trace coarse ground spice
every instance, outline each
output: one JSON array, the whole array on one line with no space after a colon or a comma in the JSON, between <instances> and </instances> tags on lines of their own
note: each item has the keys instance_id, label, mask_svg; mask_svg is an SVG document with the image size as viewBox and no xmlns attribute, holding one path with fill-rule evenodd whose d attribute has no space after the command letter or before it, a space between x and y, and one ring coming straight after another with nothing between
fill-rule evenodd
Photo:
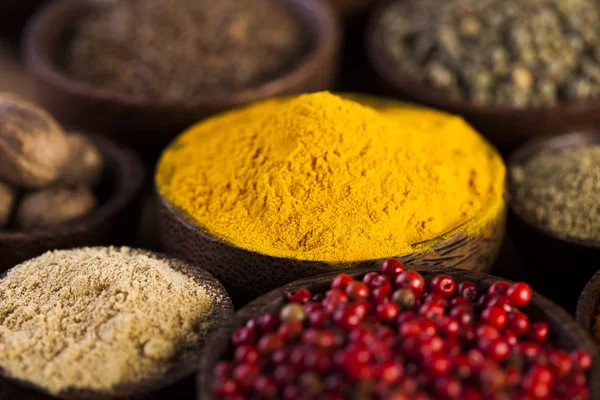
<instances>
[{"instance_id":1,"label":"coarse ground spice","mask_svg":"<svg viewBox=\"0 0 600 400\"><path fill-rule=\"evenodd\" d=\"M493 104L520 108L527 107L539 108L556 106L561 103L584 101L600 97L600 4L594 0L399 0L386 9L377 29L379 43L398 72L404 73L455 99L464 99L481 104Z\"/></svg>"},{"instance_id":2,"label":"coarse ground spice","mask_svg":"<svg viewBox=\"0 0 600 400\"><path fill-rule=\"evenodd\" d=\"M257 86L280 75L297 64L309 45L309 40L303 31L303 27L280 0L255 0L251 2L233 0L110 0L99 3L91 13L80 21L67 51L66 68L75 78L88 83L135 95L164 99L177 99L210 94L221 94Z\"/></svg>"},{"instance_id":3,"label":"coarse ground spice","mask_svg":"<svg viewBox=\"0 0 600 400\"><path fill-rule=\"evenodd\" d=\"M461 118L429 109L399 104L377 110L326 92L321 92L292 98L268 100L211 118L192 127L181 135L163 152L157 168L156 181L159 192L171 205L184 212L210 233L242 248L277 257L334 262L376 259L418 251L416 244L438 237L469 221L464 228L469 234L479 234L497 219L503 209L504 164L492 147Z\"/></svg>"},{"instance_id":4,"label":"coarse ground spice","mask_svg":"<svg viewBox=\"0 0 600 400\"><path fill-rule=\"evenodd\" d=\"M555 151L542 152L534 156L525 163L511 168L510 175L510 188L513 206L516 211L532 221L562 237L571 237L584 240L600 240L600 145L583 146Z\"/></svg>"},{"instance_id":5,"label":"coarse ground spice","mask_svg":"<svg viewBox=\"0 0 600 400\"><path fill-rule=\"evenodd\" d=\"M0 366L11 376L33 383L55 394L70 388L97 390L105 390L123 383L131 383L164 371L181 349L193 347L209 327L213 306L218 299L204 287L185 275L172 269L167 261L127 248L97 247L49 252L16 266L0 282Z\"/></svg>"}]
</instances>

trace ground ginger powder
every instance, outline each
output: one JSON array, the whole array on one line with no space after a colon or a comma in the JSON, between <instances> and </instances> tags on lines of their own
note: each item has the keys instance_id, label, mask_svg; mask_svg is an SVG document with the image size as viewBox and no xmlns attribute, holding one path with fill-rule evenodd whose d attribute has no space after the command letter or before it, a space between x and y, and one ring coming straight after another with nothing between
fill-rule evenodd
<instances>
[{"instance_id":1,"label":"ground ginger powder","mask_svg":"<svg viewBox=\"0 0 600 400\"><path fill-rule=\"evenodd\" d=\"M14 377L31 382L55 394L70 388L97 390L106 390L122 383L132 383L163 371L181 348L194 346L200 335L205 335L214 302L210 292L185 275L172 269L166 261L142 254L128 248L106 248L98 247L49 252L19 265L9 271L7 277L0 280L0 366Z\"/></svg>"},{"instance_id":2,"label":"ground ginger powder","mask_svg":"<svg viewBox=\"0 0 600 400\"><path fill-rule=\"evenodd\" d=\"M332 262L353 261L381 258L413 252L416 244L436 237L470 220L486 206L486 212L498 213L504 207L502 198L505 170L502 160L488 143L461 118L429 109L406 105L386 106L377 110L326 92L322 92L289 99L271 99L211 118L192 127L181 135L163 152L157 168L156 181L159 192L170 204L190 217L209 233L243 248L272 256Z\"/></svg>"}]
</instances>

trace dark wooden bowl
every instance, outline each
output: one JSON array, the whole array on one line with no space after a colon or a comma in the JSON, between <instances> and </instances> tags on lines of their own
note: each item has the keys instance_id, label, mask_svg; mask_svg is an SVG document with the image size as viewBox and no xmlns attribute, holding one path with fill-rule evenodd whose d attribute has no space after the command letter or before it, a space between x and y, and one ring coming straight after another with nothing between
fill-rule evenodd
<instances>
[{"instance_id":1,"label":"dark wooden bowl","mask_svg":"<svg viewBox=\"0 0 600 400\"><path fill-rule=\"evenodd\" d=\"M352 18L358 15L367 11L377 0L326 0L340 13L347 18Z\"/></svg>"},{"instance_id":2,"label":"dark wooden bowl","mask_svg":"<svg viewBox=\"0 0 600 400\"><path fill-rule=\"evenodd\" d=\"M579 298L577 305L576 318L579 324L588 332L594 336L594 330L596 323L596 318L600 313L600 269L586 285ZM600 340L596 339L599 344Z\"/></svg>"},{"instance_id":3,"label":"dark wooden bowl","mask_svg":"<svg viewBox=\"0 0 600 400\"><path fill-rule=\"evenodd\" d=\"M0 3L0 19L19 17L23 17L32 12L38 7L44 3L49 0L2 0Z\"/></svg>"},{"instance_id":4,"label":"dark wooden bowl","mask_svg":"<svg viewBox=\"0 0 600 400\"><path fill-rule=\"evenodd\" d=\"M332 272L310 278L299 280L272 291L249 304L237 312L234 318L207 339L207 349L198 378L197 399L208 400L214 399L211 389L213 378L214 368L218 362L230 356L232 348L230 341L231 334L238 328L243 326L247 320L261 314L280 310L284 302L286 292L295 291L304 287L309 289L313 293L325 292L338 272ZM533 319L547 321L552 333L551 340L557 345L568 350L583 349L589 352L593 358L594 365L589 378L592 398L597 399L600 394L600 353L589 335L561 308L539 294L534 293L532 302L523 309ZM492 283L502 279L490 275L451 268L420 268L416 268L426 279L441 273L451 275L457 282L469 280L488 288ZM372 266L346 271L349 275L355 278L361 277L367 272L378 271L377 267Z\"/></svg>"},{"instance_id":5,"label":"dark wooden bowl","mask_svg":"<svg viewBox=\"0 0 600 400\"><path fill-rule=\"evenodd\" d=\"M90 8L89 2L82 0L58 0L39 11L27 26L24 36L24 52L26 64L36 80L38 101L61 121L80 129L116 135L121 139L138 146L164 145L174 136L190 125L207 116L257 100L278 95L323 90L331 87L336 76L338 56L341 44L340 22L336 14L327 3L319 0L284 0L306 27L305 31L312 36L312 45L297 66L279 77L259 86L229 94L200 96L178 101L150 99L119 92L76 81L65 72L61 65L64 54L65 43L72 34L75 21Z\"/></svg>"},{"instance_id":6,"label":"dark wooden bowl","mask_svg":"<svg viewBox=\"0 0 600 400\"><path fill-rule=\"evenodd\" d=\"M43 253L48 250L92 245L130 244L136 229L142 190L145 177L145 171L138 156L128 148L123 147L108 139L94 135L88 136L94 141L105 160L103 175L95 191L99 203L96 209L87 215L52 229L39 229L28 231L0 230L0 272L8 269L21 262Z\"/></svg>"},{"instance_id":7,"label":"dark wooden bowl","mask_svg":"<svg viewBox=\"0 0 600 400\"><path fill-rule=\"evenodd\" d=\"M376 77L375 85L386 93L408 99L461 115L495 144L502 149L508 149L532 137L557 134L579 129L591 128L600 125L600 101L580 103L573 103L545 109L521 109L503 106L491 106L479 105L468 101L454 100L408 75L397 71L384 49L376 31L383 13L387 11L387 6L394 1L383 1L374 11L368 25L366 37L368 58Z\"/></svg>"},{"instance_id":8,"label":"dark wooden bowl","mask_svg":"<svg viewBox=\"0 0 600 400\"><path fill-rule=\"evenodd\" d=\"M46 391L30 383L12 379L0 368L0 399L43 400L60 398L65 400L88 399L106 400L113 399L156 399L179 398L174 396L181 389L177 384L186 378L192 376L199 369L206 337L203 337L195 348L184 349L172 366L165 373L158 377L152 377L136 383L119 386L108 392L73 390L64 393L57 397L50 396ZM222 322L230 320L234 313L233 306L226 290L216 278L198 265L192 265L177 259L170 258L164 254L151 252L144 250L136 250L152 257L166 259L174 269L192 278L198 283L205 285L217 296L221 298L220 302L215 302L213 312L211 317L214 321L210 328L208 333L217 331ZM6 273L0 276L4 277Z\"/></svg>"},{"instance_id":9,"label":"dark wooden bowl","mask_svg":"<svg viewBox=\"0 0 600 400\"><path fill-rule=\"evenodd\" d=\"M560 284L559 290L571 297L574 304L586 283L598 268L598 260L600 256L600 243L571 237L562 237L540 225L529 217L518 212L513 205L509 195L509 215L508 222L509 232L516 244L532 262L531 268L543 268L548 279L555 277L557 282L548 280L547 284ZM600 133L591 131L566 134L550 138L539 138L531 140L519 148L508 158L507 167L509 171L511 167L522 164L537 153L544 151L554 151L566 148L591 144L600 144ZM509 193L511 186L510 171L507 178ZM568 273L568 280L564 279L564 273Z\"/></svg>"},{"instance_id":10,"label":"dark wooden bowl","mask_svg":"<svg viewBox=\"0 0 600 400\"><path fill-rule=\"evenodd\" d=\"M377 264L382 260L369 260L361 262L334 264L316 261L309 261L274 257L243 249L214 237L175 209L161 196L157 195L158 220L160 241L168 253L203 266L215 275L225 285L238 307L258 296L294 280L337 270L347 269L359 266L369 266ZM468 235L466 231L471 221L459 226L446 234L415 246L431 247L431 251L417 252L396 256L403 264L427 266L431 268L460 267L468 270L487 271L491 268L498 254L504 236L506 215L503 208L497 215L492 216L488 222L489 229L483 235Z\"/></svg>"}]
</instances>

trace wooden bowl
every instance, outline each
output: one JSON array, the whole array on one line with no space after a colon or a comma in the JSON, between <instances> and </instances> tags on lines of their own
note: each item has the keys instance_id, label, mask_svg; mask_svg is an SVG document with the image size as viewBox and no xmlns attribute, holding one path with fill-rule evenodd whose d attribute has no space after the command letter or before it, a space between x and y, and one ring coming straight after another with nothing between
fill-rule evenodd
<instances>
[{"instance_id":1,"label":"wooden bowl","mask_svg":"<svg viewBox=\"0 0 600 400\"><path fill-rule=\"evenodd\" d=\"M51 229L39 229L27 231L0 230L0 272L10 268L21 262L41 254L49 250L93 245L130 244L137 226L139 204L145 176L145 171L138 156L130 150L117 144L111 140L94 135L89 135L105 159L103 175L95 191L99 204L92 212L82 217Z\"/></svg>"},{"instance_id":2,"label":"wooden bowl","mask_svg":"<svg viewBox=\"0 0 600 400\"><path fill-rule=\"evenodd\" d=\"M548 284L559 285L562 292L567 292L573 299L573 304L590 278L598 268L597 260L600 256L600 243L571 237L562 237L542 226L528 216L520 213L514 206L509 194L509 213L508 222L509 232L516 244L533 263L532 268L542 268L549 279L554 277L556 281L548 281ZM535 155L543 151L554 151L566 148L592 144L600 144L600 133L592 131L570 133L550 138L539 138L531 140L519 148L508 158L507 169L522 164ZM507 175L509 193L511 188L510 171ZM568 279L564 280L564 274L568 272Z\"/></svg>"},{"instance_id":3,"label":"wooden bowl","mask_svg":"<svg viewBox=\"0 0 600 400\"><path fill-rule=\"evenodd\" d=\"M360 262L334 264L316 261L309 261L275 257L243 249L215 237L208 233L189 218L177 210L158 194L157 196L158 226L160 241L168 253L203 266L217 277L225 285L238 307L258 296L294 280L332 271L377 264L382 260L368 260ZM415 252L395 257L406 265L418 265L433 268L457 267L469 270L488 271L492 266L498 254L504 236L506 217L505 209L486 221L488 228L483 235L467 235L467 229L473 221L469 221L445 234L426 242L415 244Z\"/></svg>"},{"instance_id":4,"label":"wooden bowl","mask_svg":"<svg viewBox=\"0 0 600 400\"><path fill-rule=\"evenodd\" d=\"M25 16L33 11L48 0L2 0L0 3L0 19L11 18Z\"/></svg>"},{"instance_id":5,"label":"wooden bowl","mask_svg":"<svg viewBox=\"0 0 600 400\"><path fill-rule=\"evenodd\" d=\"M122 385L106 392L102 392L83 390L71 390L57 397L66 400L85 399L107 400L112 399L154 399L181 398L175 396L181 388L177 384L186 378L192 376L199 368L203 353L202 349L205 343L206 336L200 341L196 349L185 349L170 368L163 375L146 379L137 383ZM209 333L217 330L222 322L230 320L234 313L233 306L226 290L216 278L198 265L192 265L177 259L170 258L163 254L141 250L137 250L154 258L168 259L174 269L190 277L198 283L206 285L218 296L222 298L221 302L215 303L213 313L211 317L214 321L210 328ZM0 367L0 398L5 399L38 400L57 399L44 390L28 382L21 381L10 378ZM0 276L4 277L6 273Z\"/></svg>"},{"instance_id":6,"label":"wooden bowl","mask_svg":"<svg viewBox=\"0 0 600 400\"><path fill-rule=\"evenodd\" d=\"M359 15L367 11L377 0L326 0L341 14L347 18L351 18Z\"/></svg>"},{"instance_id":7,"label":"wooden bowl","mask_svg":"<svg viewBox=\"0 0 600 400\"><path fill-rule=\"evenodd\" d=\"M310 278L299 280L272 291L254 301L238 311L233 319L207 339L207 348L198 379L197 392L197 399L208 400L215 399L210 388L213 381L214 368L218 362L230 356L232 348L230 341L231 334L238 328L243 326L247 320L261 314L280 310L284 302L286 292L295 291L304 287L309 289L313 293L321 293L327 290L337 272L332 272ZM551 340L557 345L568 350L573 350L577 348L587 350L592 356L594 365L589 377L590 387L593 399L597 399L600 394L600 354L592 339L565 311L541 295L534 293L532 302L522 309L534 319L547 322L552 332ZM450 275L458 282L470 280L487 288L493 283L502 279L490 275L450 268L420 268L415 268L427 279L441 273ZM368 272L379 271L378 267L372 266L346 271L349 275L358 279Z\"/></svg>"},{"instance_id":8,"label":"wooden bowl","mask_svg":"<svg viewBox=\"0 0 600 400\"><path fill-rule=\"evenodd\" d=\"M579 298L577 305L576 318L578 323L588 332L594 337L594 330L596 323L596 318L600 313L600 269L586 285ZM600 340L596 339L599 344Z\"/></svg>"},{"instance_id":9,"label":"wooden bowl","mask_svg":"<svg viewBox=\"0 0 600 400\"><path fill-rule=\"evenodd\" d=\"M429 105L444 110L461 115L495 144L502 149L508 149L532 137L557 134L579 129L591 128L600 124L600 101L580 103L573 103L545 109L521 109L504 106L490 106L476 104L468 101L451 99L439 91L417 81L414 77L397 71L384 49L376 31L382 16L393 1L385 1L374 10L368 25L366 39L368 58L376 77L376 85L386 93Z\"/></svg>"},{"instance_id":10,"label":"wooden bowl","mask_svg":"<svg viewBox=\"0 0 600 400\"><path fill-rule=\"evenodd\" d=\"M27 27L24 36L24 52L26 64L36 80L37 95L40 103L61 121L80 129L117 135L122 139L137 146L164 145L175 135L190 125L205 117L224 110L271 96L327 89L332 85L336 75L338 54L341 46L340 22L336 14L327 3L319 0L283 0L303 23L313 39L313 44L296 67L281 76L259 86L228 94L199 96L181 100L160 100L131 95L77 81L64 71L61 64L66 41L73 32L74 24L90 7L90 3L84 0L58 0L39 11Z\"/></svg>"}]
</instances>

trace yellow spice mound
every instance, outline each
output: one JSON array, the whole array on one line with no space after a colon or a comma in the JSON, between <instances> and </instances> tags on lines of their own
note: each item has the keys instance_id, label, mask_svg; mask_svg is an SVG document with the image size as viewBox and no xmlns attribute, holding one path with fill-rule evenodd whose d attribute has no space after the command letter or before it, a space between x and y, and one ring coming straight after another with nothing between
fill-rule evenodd
<instances>
[{"instance_id":1,"label":"yellow spice mound","mask_svg":"<svg viewBox=\"0 0 600 400\"><path fill-rule=\"evenodd\" d=\"M497 153L461 118L432 110L410 106L385 107L379 111L325 92L288 99L268 100L212 118L194 126L182 134L164 151L158 166L156 178L159 191L171 204L188 215L210 233L243 248L274 256L333 262L380 258L407 253L414 249L413 244L431 239L454 228L472 218L486 202L492 213L501 209L505 168Z\"/></svg>"}]
</instances>

